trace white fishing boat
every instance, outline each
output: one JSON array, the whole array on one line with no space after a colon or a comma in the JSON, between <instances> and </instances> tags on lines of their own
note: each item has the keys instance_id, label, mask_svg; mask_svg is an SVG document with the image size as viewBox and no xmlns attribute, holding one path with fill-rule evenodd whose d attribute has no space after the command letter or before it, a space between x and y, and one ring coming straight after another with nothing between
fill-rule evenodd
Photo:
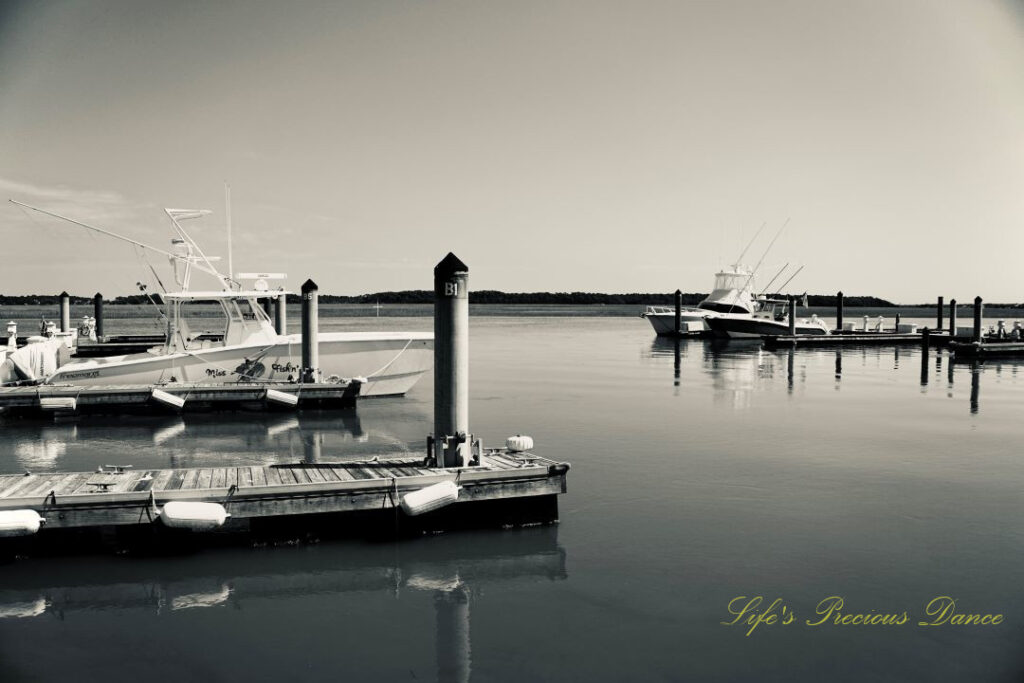
<instances>
[{"instance_id":1,"label":"white fishing boat","mask_svg":"<svg viewBox=\"0 0 1024 683\"><path fill-rule=\"evenodd\" d=\"M249 289L242 289L239 283L217 271L211 263L217 259L205 255L179 222L204 215L208 212L166 209L177 234L172 252L161 250L122 236L34 207L27 207L125 241L171 259L180 290L161 295L167 308L165 341L143 353L73 360L41 376L30 376L9 358L0 367L0 382L41 380L47 383L149 385L176 382L228 383L298 381L303 374L301 334L280 335L258 300L286 296L284 289L272 290L264 279L258 279ZM429 332L318 332L318 380L328 382L356 378L363 381L360 396L404 395L433 365L433 334ZM193 291L190 286L193 271L211 276L220 284L218 289Z\"/></svg>"},{"instance_id":2,"label":"white fishing boat","mask_svg":"<svg viewBox=\"0 0 1024 683\"><path fill-rule=\"evenodd\" d=\"M791 331L788 311L789 301L785 299L761 299L757 310L747 315L727 315L719 316L706 320L715 336L734 338L759 338L763 336L776 336L789 335ZM830 335L830 329L827 323L816 315L804 318L796 318L792 332L799 335Z\"/></svg>"},{"instance_id":3,"label":"white fishing boat","mask_svg":"<svg viewBox=\"0 0 1024 683\"><path fill-rule=\"evenodd\" d=\"M758 304L753 289L754 285L753 272L738 264L729 269L716 273L712 292L695 307L681 307L681 332L698 332L711 329L705 319L723 314L736 315L749 315L757 309ZM648 306L641 315L650 322L657 335L668 336L675 334L675 306Z\"/></svg>"}]
</instances>

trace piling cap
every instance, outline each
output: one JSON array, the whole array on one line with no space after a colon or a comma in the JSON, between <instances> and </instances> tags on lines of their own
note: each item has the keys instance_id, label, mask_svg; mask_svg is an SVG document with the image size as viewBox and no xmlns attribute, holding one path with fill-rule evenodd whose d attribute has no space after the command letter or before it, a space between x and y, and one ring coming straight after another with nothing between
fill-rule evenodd
<instances>
[{"instance_id":1,"label":"piling cap","mask_svg":"<svg viewBox=\"0 0 1024 683\"><path fill-rule=\"evenodd\" d=\"M62 298L69 298L69 294L65 291L62 291L60 295L58 295Z\"/></svg>"},{"instance_id":2,"label":"piling cap","mask_svg":"<svg viewBox=\"0 0 1024 683\"><path fill-rule=\"evenodd\" d=\"M434 271L435 279L445 279L457 273L468 273L468 266L450 251L445 258L435 266Z\"/></svg>"},{"instance_id":3,"label":"piling cap","mask_svg":"<svg viewBox=\"0 0 1024 683\"><path fill-rule=\"evenodd\" d=\"M301 286L301 293L305 294L314 291L318 291L318 287L315 282L308 278Z\"/></svg>"}]
</instances>

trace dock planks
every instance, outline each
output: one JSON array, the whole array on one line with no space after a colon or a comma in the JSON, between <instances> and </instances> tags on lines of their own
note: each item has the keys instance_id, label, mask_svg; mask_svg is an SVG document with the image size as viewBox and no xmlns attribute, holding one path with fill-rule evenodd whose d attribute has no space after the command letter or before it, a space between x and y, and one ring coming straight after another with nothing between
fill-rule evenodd
<instances>
[{"instance_id":1,"label":"dock planks","mask_svg":"<svg viewBox=\"0 0 1024 683\"><path fill-rule=\"evenodd\" d=\"M151 523L152 516L140 515L140 509L174 500L222 503L234 519L283 516L313 512L331 512L395 508L404 494L442 481L456 479L463 490L460 500L481 500L558 494L565 491L566 464L527 454L487 453L482 466L459 468L424 468L420 458L410 457L327 463L301 463L235 467L205 467L182 469L31 473L0 475L0 510L35 509L48 521L43 529Z\"/></svg>"}]
</instances>

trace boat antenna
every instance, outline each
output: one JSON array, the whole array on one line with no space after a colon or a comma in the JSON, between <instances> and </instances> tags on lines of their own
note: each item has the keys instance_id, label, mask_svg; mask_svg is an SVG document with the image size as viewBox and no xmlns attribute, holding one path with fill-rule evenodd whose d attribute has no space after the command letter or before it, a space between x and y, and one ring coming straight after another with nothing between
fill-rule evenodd
<instances>
[{"instance_id":1,"label":"boat antenna","mask_svg":"<svg viewBox=\"0 0 1024 683\"><path fill-rule=\"evenodd\" d=\"M787 268L789 264L787 262L772 279L768 283L763 289L763 292L767 293L772 284L783 272Z\"/></svg>"},{"instance_id":2,"label":"boat antenna","mask_svg":"<svg viewBox=\"0 0 1024 683\"><path fill-rule=\"evenodd\" d=\"M793 279L801 272L805 265L801 265L793 274L789 279L788 278L784 284L779 287L781 293L789 283Z\"/></svg>"},{"instance_id":3,"label":"boat antenna","mask_svg":"<svg viewBox=\"0 0 1024 683\"><path fill-rule=\"evenodd\" d=\"M225 180L224 186L225 190L226 218L227 234L227 248L228 270L228 278L233 280L234 276L233 268L232 247L232 218L231 209L230 186Z\"/></svg>"},{"instance_id":4,"label":"boat antenna","mask_svg":"<svg viewBox=\"0 0 1024 683\"><path fill-rule=\"evenodd\" d=\"M740 254L735 263L737 265L741 264L744 257L747 252L759 235L767 225L767 221L764 221L753 237L747 245Z\"/></svg>"},{"instance_id":5,"label":"boat antenna","mask_svg":"<svg viewBox=\"0 0 1024 683\"><path fill-rule=\"evenodd\" d=\"M86 223L12 199L8 199L11 203L57 218L113 238L127 242L140 248L149 250L175 260L193 264L193 260L124 236ZM221 277L219 273L209 265L209 271L201 264L197 264L203 270L216 277Z\"/></svg>"}]
</instances>

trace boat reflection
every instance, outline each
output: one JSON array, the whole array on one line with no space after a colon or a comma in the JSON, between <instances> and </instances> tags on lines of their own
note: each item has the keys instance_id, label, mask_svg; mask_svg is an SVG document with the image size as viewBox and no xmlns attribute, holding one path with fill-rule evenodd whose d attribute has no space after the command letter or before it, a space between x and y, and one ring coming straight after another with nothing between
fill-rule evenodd
<instances>
[{"instance_id":1,"label":"boat reflection","mask_svg":"<svg viewBox=\"0 0 1024 683\"><path fill-rule=\"evenodd\" d=\"M79 470L95 469L99 464L130 463L136 468L158 468L195 466L205 463L229 462L240 466L302 461L313 462L380 455L407 454L420 449L420 438L398 436L392 431L397 423L383 417L366 422L355 410L304 410L296 413L222 413L214 415L192 414L160 416L90 416L72 421L44 422L36 420L9 420L4 425L5 441L17 468L32 470L74 469Z\"/></svg>"},{"instance_id":2,"label":"boat reflection","mask_svg":"<svg viewBox=\"0 0 1024 683\"><path fill-rule=\"evenodd\" d=\"M483 600L487 589L518 580L554 581L567 579L566 552L558 542L558 527L540 527L497 533L466 533L392 544L329 543L299 548L255 550L231 550L193 557L125 558L63 558L59 561L35 560L6 567L4 584L0 591L0 619L30 619L49 615L65 621L81 616L86 624L94 611L134 612L144 614L140 628L150 628L145 619L163 619L183 610L237 608L272 599L275 610L306 603L281 599L316 595L316 602L329 613L344 614L354 593L375 594L388 601L423 592L433 595L437 680L468 682L471 674L471 608L474 601ZM419 619L413 615L398 625L389 621L381 642L394 643L396 638L416 638ZM421 609L417 600L411 599L407 609ZM296 621L306 616L294 614Z\"/></svg>"}]
</instances>

